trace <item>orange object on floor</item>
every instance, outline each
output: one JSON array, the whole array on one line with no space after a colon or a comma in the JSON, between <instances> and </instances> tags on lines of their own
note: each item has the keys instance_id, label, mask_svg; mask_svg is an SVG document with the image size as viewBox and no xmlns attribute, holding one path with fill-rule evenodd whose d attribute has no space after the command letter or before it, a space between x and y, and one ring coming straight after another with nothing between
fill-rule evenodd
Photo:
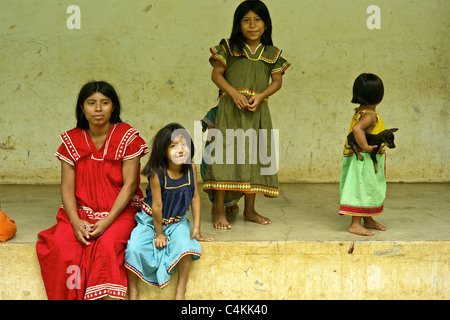
<instances>
[{"instance_id":1,"label":"orange object on floor","mask_svg":"<svg viewBox=\"0 0 450 320\"><path fill-rule=\"evenodd\" d=\"M17 228L15 224L15 221L10 219L9 216L0 209L0 242L5 242L9 240L14 237L17 231Z\"/></svg>"}]
</instances>

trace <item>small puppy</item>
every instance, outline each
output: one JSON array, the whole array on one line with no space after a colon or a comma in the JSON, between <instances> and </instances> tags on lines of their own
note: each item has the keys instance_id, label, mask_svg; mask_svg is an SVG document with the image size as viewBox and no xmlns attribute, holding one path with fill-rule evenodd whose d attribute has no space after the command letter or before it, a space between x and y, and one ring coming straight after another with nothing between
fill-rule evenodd
<instances>
[{"instance_id":1,"label":"small puppy","mask_svg":"<svg viewBox=\"0 0 450 320\"><path fill-rule=\"evenodd\" d=\"M398 128L391 129L387 129L375 135L365 132L366 138L369 145L377 145L377 147L372 151L370 155L374 163L375 173L379 172L378 171L378 163L376 159L376 155L380 148L382 143L384 143L390 148L395 148L394 140L394 136L393 132L397 132ZM351 131L347 138L348 143L359 160L363 160L362 156L359 152L361 149L357 143L352 132Z\"/></svg>"}]
</instances>

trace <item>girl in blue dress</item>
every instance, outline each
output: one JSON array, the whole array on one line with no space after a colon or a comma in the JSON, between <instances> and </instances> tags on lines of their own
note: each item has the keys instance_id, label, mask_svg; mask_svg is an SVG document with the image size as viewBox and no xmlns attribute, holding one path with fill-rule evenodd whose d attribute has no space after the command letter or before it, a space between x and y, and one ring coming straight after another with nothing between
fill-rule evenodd
<instances>
[{"instance_id":1,"label":"girl in blue dress","mask_svg":"<svg viewBox=\"0 0 450 320\"><path fill-rule=\"evenodd\" d=\"M178 282L175 299L180 300L184 299L191 261L199 259L201 255L201 248L198 241L209 241L213 240L200 234L200 197L197 186L197 171L192 159L194 148L191 138L186 130L179 124L173 123L167 125L158 132L153 140L151 157L141 173L148 176L149 184L146 189L146 196L143 207L136 215L137 226L133 231L127 245L125 256L125 265L127 269L129 295L129 299L138 299L137 283L139 278L148 284L162 288L170 282L170 275L174 272L174 267L178 264ZM192 205L194 227L191 235L187 209Z\"/></svg>"}]
</instances>

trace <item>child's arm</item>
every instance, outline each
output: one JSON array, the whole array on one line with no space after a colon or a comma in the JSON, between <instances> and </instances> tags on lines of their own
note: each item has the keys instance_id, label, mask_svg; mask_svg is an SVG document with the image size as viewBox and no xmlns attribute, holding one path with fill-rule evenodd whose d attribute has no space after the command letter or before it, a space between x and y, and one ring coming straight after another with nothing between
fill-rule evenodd
<instances>
[{"instance_id":1,"label":"child's arm","mask_svg":"<svg viewBox=\"0 0 450 320\"><path fill-rule=\"evenodd\" d=\"M225 67L220 61L216 61L213 69L211 79L216 84L219 89L231 96L233 100L236 105L240 110L244 110L248 108L249 104L247 99L244 95L240 93L233 87L232 87L224 77Z\"/></svg>"},{"instance_id":2,"label":"child's arm","mask_svg":"<svg viewBox=\"0 0 450 320\"><path fill-rule=\"evenodd\" d=\"M370 127L373 127L376 123L377 119L376 119L375 115L374 115L370 113L366 113L366 114L362 116L358 122L354 125L352 130L356 141L364 153L365 152L370 152L378 146L374 146L368 145L367 140L365 136L365 130Z\"/></svg>"},{"instance_id":3,"label":"child's arm","mask_svg":"<svg viewBox=\"0 0 450 320\"><path fill-rule=\"evenodd\" d=\"M163 207L162 202L161 188L158 176L159 175L155 174L149 178L149 182L151 190L152 200L152 213L153 221L155 229L156 237L154 241L156 248L161 249L165 247L168 241L167 237L164 235L162 227L162 211Z\"/></svg>"},{"instance_id":4,"label":"child's arm","mask_svg":"<svg viewBox=\"0 0 450 320\"><path fill-rule=\"evenodd\" d=\"M194 183L195 189L194 194L191 205L192 207L194 222L194 226L193 231L191 237L191 239L195 239L199 241L211 241L214 239L207 237L203 237L200 232L201 216L201 202L197 184L197 173L195 164L192 163L192 166L194 174Z\"/></svg>"},{"instance_id":5,"label":"child's arm","mask_svg":"<svg viewBox=\"0 0 450 320\"><path fill-rule=\"evenodd\" d=\"M122 167L123 185L107 217L95 223L90 234L92 238L100 237L106 230L115 220L122 212L125 208L138 187L138 182L140 163L140 157L136 157L122 162Z\"/></svg>"},{"instance_id":6,"label":"child's arm","mask_svg":"<svg viewBox=\"0 0 450 320\"><path fill-rule=\"evenodd\" d=\"M61 195L64 208L68 216L74 230L74 233L78 241L86 245L91 244L86 239L90 239L89 233L86 229L85 225L89 226L90 229L93 225L89 224L87 221L80 219L77 209L77 205L75 195L75 171L73 166L64 161L61 161Z\"/></svg>"},{"instance_id":7,"label":"child's arm","mask_svg":"<svg viewBox=\"0 0 450 320\"><path fill-rule=\"evenodd\" d=\"M282 74L274 74L276 75L272 75L272 81L270 85L260 94L258 94L254 96L249 99L249 103L248 110L254 112L259 106L262 101L275 93L279 90L281 89L282 83Z\"/></svg>"}]
</instances>

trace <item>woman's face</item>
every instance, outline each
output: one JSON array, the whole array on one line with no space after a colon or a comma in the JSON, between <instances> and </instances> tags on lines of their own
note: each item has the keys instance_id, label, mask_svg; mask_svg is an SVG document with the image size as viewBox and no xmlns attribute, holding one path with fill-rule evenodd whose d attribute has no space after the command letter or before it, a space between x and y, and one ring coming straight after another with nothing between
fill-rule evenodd
<instances>
[{"instance_id":1,"label":"woman's face","mask_svg":"<svg viewBox=\"0 0 450 320\"><path fill-rule=\"evenodd\" d=\"M176 165L180 165L185 164L188 159L190 154L190 150L187 142L185 138L181 135L172 140L167 150L167 154L166 155L169 161Z\"/></svg>"},{"instance_id":2,"label":"woman's face","mask_svg":"<svg viewBox=\"0 0 450 320\"><path fill-rule=\"evenodd\" d=\"M82 110L90 126L102 126L109 125L110 119L114 109L111 99L100 93L96 92L85 100L82 107Z\"/></svg>"}]
</instances>

